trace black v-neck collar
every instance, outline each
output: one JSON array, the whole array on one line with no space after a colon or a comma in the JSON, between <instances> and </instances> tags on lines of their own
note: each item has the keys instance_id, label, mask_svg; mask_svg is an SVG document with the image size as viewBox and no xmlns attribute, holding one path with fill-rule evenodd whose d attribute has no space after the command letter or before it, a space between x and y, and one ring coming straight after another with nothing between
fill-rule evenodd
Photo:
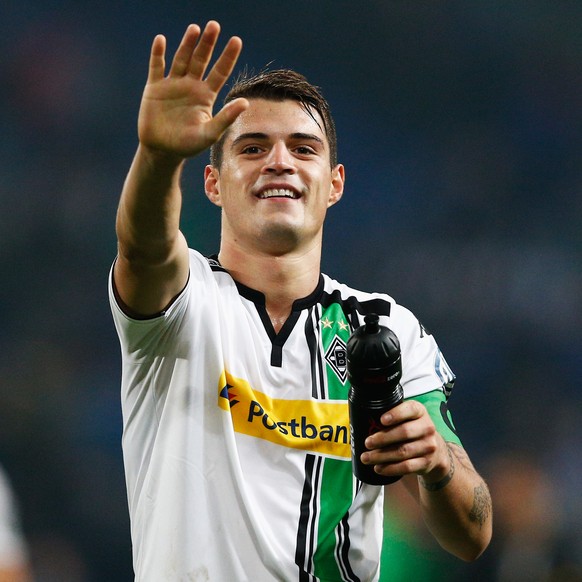
<instances>
[{"instance_id":1,"label":"black v-neck collar","mask_svg":"<svg viewBox=\"0 0 582 582\"><path fill-rule=\"evenodd\" d=\"M277 367L282 367L282 356L283 346L293 330L299 318L302 311L311 307L318 303L321 298L324 287L324 279L320 273L317 286L308 296L295 300L292 305L292 309L290 314L278 333L276 333L266 309L266 302L265 295L261 292L251 288L233 279L237 287L240 296L254 303L266 332L272 343L271 358L271 365ZM217 254L209 258L221 267Z\"/></svg>"}]
</instances>

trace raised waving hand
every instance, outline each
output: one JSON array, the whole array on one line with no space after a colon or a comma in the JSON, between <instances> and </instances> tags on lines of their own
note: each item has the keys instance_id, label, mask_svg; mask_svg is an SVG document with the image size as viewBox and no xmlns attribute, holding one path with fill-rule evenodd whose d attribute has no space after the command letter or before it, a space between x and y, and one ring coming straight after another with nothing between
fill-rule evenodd
<instances>
[{"instance_id":1,"label":"raised waving hand","mask_svg":"<svg viewBox=\"0 0 582 582\"><path fill-rule=\"evenodd\" d=\"M213 117L213 108L218 94L233 70L242 48L242 41L237 37L230 38L221 54L206 75L220 32L220 24L210 20L203 31L195 23L188 27L176 52L167 75L165 69L166 38L161 35L156 36L152 45L147 83L143 94L138 121L138 135L142 146L178 158L192 157L212 145L235 119L249 105L245 99L233 100Z\"/></svg>"},{"instance_id":2,"label":"raised waving hand","mask_svg":"<svg viewBox=\"0 0 582 582\"><path fill-rule=\"evenodd\" d=\"M188 247L180 228L182 197L179 180L184 160L201 152L212 145L235 119L249 106L246 99L233 100L213 117L213 108L218 95L235 66L242 47L241 39L233 37L228 41L222 53L209 69L220 31L219 23L210 20L203 31L195 24L188 26L166 75L166 39L161 35L156 36L152 44L148 77L142 98L138 120L139 146L123 188L117 215L116 228L119 252L114 271L115 287L118 299L129 315L148 316L164 310L184 287L189 275Z\"/></svg>"}]
</instances>

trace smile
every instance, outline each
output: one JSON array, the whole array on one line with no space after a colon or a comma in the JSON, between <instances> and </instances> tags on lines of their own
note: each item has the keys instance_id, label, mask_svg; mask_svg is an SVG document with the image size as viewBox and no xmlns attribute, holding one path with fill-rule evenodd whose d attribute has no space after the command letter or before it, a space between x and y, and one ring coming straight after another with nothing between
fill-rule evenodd
<instances>
[{"instance_id":1,"label":"smile","mask_svg":"<svg viewBox=\"0 0 582 582\"><path fill-rule=\"evenodd\" d=\"M299 194L291 190L285 189L268 189L258 194L258 198L261 199L280 198L297 199L299 198Z\"/></svg>"}]
</instances>

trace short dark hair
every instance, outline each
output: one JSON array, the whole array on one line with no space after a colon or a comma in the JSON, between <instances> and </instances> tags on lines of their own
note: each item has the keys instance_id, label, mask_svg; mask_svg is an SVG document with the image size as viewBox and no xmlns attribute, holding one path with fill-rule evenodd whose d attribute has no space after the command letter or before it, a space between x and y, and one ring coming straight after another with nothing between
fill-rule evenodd
<instances>
[{"instance_id":1,"label":"short dark hair","mask_svg":"<svg viewBox=\"0 0 582 582\"><path fill-rule=\"evenodd\" d=\"M284 69L265 71L250 77L246 72L241 73L225 97L224 104L241 97L249 99L264 99L274 101L283 101L290 100L298 102L315 121L320 126L320 123L313 113L318 113L323 123L322 129L328 140L330 152L330 163L333 168L337 163L337 139L335 125L329 105L321 93L319 88L309 83L304 76L292 70ZM220 168L222 162L224 141L228 133L228 129L210 149L210 162L215 168Z\"/></svg>"}]
</instances>

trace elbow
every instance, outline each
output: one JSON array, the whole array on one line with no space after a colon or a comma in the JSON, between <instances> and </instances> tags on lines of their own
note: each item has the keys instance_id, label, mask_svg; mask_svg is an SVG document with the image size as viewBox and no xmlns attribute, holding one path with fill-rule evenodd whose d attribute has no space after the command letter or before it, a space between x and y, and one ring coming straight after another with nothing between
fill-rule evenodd
<instances>
[{"instance_id":1,"label":"elbow","mask_svg":"<svg viewBox=\"0 0 582 582\"><path fill-rule=\"evenodd\" d=\"M489 544L484 544L479 546L474 546L465 550L461 552L457 553L457 557L463 561L468 563L475 562L484 552Z\"/></svg>"},{"instance_id":2,"label":"elbow","mask_svg":"<svg viewBox=\"0 0 582 582\"><path fill-rule=\"evenodd\" d=\"M457 544L454 548L450 548L449 551L460 559L468 563L476 561L485 551L489 545L492 537L492 528L490 522L474 534L466 537L463 543Z\"/></svg>"}]
</instances>

